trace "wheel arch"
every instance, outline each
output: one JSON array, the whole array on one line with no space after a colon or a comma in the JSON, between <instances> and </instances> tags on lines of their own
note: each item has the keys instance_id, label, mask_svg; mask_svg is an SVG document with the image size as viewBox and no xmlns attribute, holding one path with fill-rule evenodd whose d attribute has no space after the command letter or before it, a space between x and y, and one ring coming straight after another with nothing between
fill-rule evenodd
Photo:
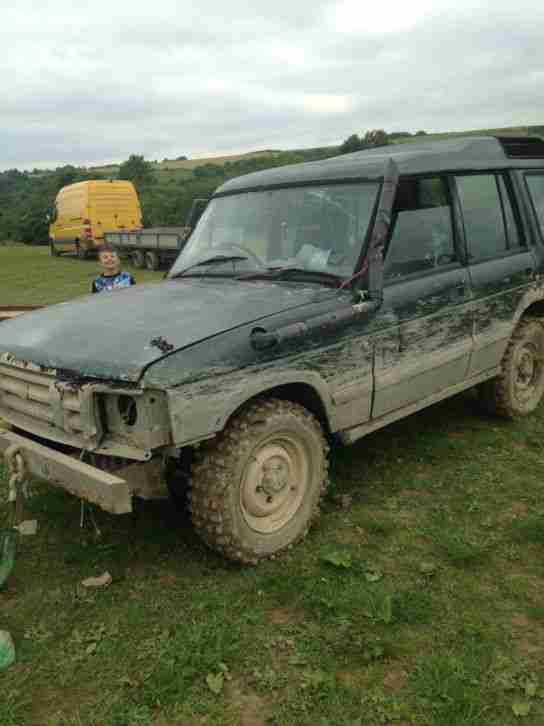
<instances>
[{"instance_id":1,"label":"wheel arch","mask_svg":"<svg viewBox=\"0 0 544 726\"><path fill-rule=\"evenodd\" d=\"M258 400L268 399L273 398L297 403L305 408L316 417L326 433L330 433L330 427L329 416L325 404L316 388L307 382L298 382L294 383L286 383L267 388L253 395L245 401L237 405L225 418L224 427L240 412Z\"/></svg>"},{"instance_id":2,"label":"wheel arch","mask_svg":"<svg viewBox=\"0 0 544 726\"><path fill-rule=\"evenodd\" d=\"M529 316L532 317L544 318L544 299L540 299L528 305L523 311L520 318Z\"/></svg>"},{"instance_id":3,"label":"wheel arch","mask_svg":"<svg viewBox=\"0 0 544 726\"><path fill-rule=\"evenodd\" d=\"M544 317L544 286L537 285L525 290L525 291L518 301L512 321L514 330L523 317Z\"/></svg>"},{"instance_id":4,"label":"wheel arch","mask_svg":"<svg viewBox=\"0 0 544 726\"><path fill-rule=\"evenodd\" d=\"M228 375L215 384L213 390L203 389L199 386L192 388L181 387L167 391L174 444L178 446L189 445L214 436L220 433L238 413L245 409L256 401L274 398L300 404L316 417L326 434L336 431L335 411L328 385L316 372L307 372L297 376L288 371L272 373L269 378L259 376L252 380L251 376L239 376L233 381Z\"/></svg>"}]
</instances>

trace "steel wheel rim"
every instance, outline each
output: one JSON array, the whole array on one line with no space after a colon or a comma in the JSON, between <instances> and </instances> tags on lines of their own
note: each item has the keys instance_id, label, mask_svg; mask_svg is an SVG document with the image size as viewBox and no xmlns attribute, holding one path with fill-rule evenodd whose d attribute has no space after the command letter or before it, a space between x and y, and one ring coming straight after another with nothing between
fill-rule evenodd
<instances>
[{"instance_id":1,"label":"steel wheel rim","mask_svg":"<svg viewBox=\"0 0 544 726\"><path fill-rule=\"evenodd\" d=\"M243 473L240 488L240 508L245 521L251 529L260 534L273 534L287 525L299 509L309 488L310 470L308 454L304 445L289 433L280 433L267 438L253 452L252 456Z\"/></svg>"},{"instance_id":2,"label":"steel wheel rim","mask_svg":"<svg viewBox=\"0 0 544 726\"><path fill-rule=\"evenodd\" d=\"M518 351L515 358L515 386L516 396L520 401L525 402L529 400L533 395L541 376L541 364L538 357L537 352L532 344L527 343L522 347Z\"/></svg>"}]
</instances>

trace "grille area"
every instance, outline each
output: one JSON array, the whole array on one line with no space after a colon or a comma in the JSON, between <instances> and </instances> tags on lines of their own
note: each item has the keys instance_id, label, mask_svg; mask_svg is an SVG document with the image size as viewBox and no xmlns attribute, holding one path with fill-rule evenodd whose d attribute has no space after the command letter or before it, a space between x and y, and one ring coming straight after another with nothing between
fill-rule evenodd
<instances>
[{"instance_id":1,"label":"grille area","mask_svg":"<svg viewBox=\"0 0 544 726\"><path fill-rule=\"evenodd\" d=\"M40 429L47 428L52 434L56 431L78 437L83 435L84 428L81 419L81 404L80 393L68 384L57 381L53 373L38 371L25 367L0 363L0 412L8 420L15 418L19 421L22 416L25 421L35 422Z\"/></svg>"}]
</instances>

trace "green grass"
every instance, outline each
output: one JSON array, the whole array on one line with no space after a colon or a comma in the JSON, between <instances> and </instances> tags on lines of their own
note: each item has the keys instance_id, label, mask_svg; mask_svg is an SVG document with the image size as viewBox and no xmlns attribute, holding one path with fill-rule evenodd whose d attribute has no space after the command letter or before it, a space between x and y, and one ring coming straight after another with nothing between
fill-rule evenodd
<instances>
[{"instance_id":1,"label":"green grass","mask_svg":"<svg viewBox=\"0 0 544 726\"><path fill-rule=\"evenodd\" d=\"M281 152L270 150L263 150L237 154L225 155L219 155L208 157L202 157L178 161L174 159L161 161L154 165L156 171L160 172L178 170L185 170L191 173L194 168L208 163L221 164L257 157L272 157ZM89 167L91 172L110 174L114 174L118 172L119 168L119 164L109 164L111 165Z\"/></svg>"},{"instance_id":2,"label":"green grass","mask_svg":"<svg viewBox=\"0 0 544 726\"><path fill-rule=\"evenodd\" d=\"M304 542L280 558L249 569L232 565L206 549L194 534L186 514L176 514L167 503L138 503L136 514L117 517L96 511L100 538L89 524L79 529L79 502L66 493L39 483L27 509L40 522L37 536L20 540L16 567L0 595L0 629L10 630L17 647L17 664L0 675L0 725L5 726L163 726L171 724L233 726L477 726L541 725L544 721L544 552L543 527L544 405L532 416L512 424L480 416L470 395L461 395L369 436L351 448L332 448L331 487L320 521ZM40 248L0 248L0 266L4 294L7 265L20 275L18 286L11 279L8 303L53 301L82 291L95 273L95 263L52 259ZM86 591L80 585L82 578L110 571L114 581L106 590ZM5 477L0 467L0 523L5 512ZM32 271L35 296L23 296ZM18 273L17 261L29 269Z\"/></svg>"},{"instance_id":3,"label":"green grass","mask_svg":"<svg viewBox=\"0 0 544 726\"><path fill-rule=\"evenodd\" d=\"M50 257L48 247L38 246L12 245L14 246L0 246L0 305L50 304L67 300L90 292L93 279L100 273L97 260L81 261L72 256ZM134 269L130 264L123 262L123 269L130 271L138 282L145 282L160 279L163 273Z\"/></svg>"}]
</instances>

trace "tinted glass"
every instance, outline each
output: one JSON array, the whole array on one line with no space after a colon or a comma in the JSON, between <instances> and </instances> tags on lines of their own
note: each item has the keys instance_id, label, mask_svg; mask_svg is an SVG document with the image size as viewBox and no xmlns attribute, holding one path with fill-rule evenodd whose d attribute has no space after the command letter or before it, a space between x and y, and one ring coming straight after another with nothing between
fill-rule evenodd
<instances>
[{"instance_id":1,"label":"tinted glass","mask_svg":"<svg viewBox=\"0 0 544 726\"><path fill-rule=\"evenodd\" d=\"M456 254L454 244L451 209L444 180L439 178L416 180L400 180L394 208L394 225L385 265L385 278L390 280L412 274L429 270L456 261Z\"/></svg>"},{"instance_id":2,"label":"tinted glass","mask_svg":"<svg viewBox=\"0 0 544 726\"><path fill-rule=\"evenodd\" d=\"M542 234L544 235L544 174L540 175L529 175L526 177L528 186L531 196Z\"/></svg>"},{"instance_id":3,"label":"tinted glass","mask_svg":"<svg viewBox=\"0 0 544 726\"><path fill-rule=\"evenodd\" d=\"M293 266L347 276L352 274L362 248L373 212L379 186L375 183L292 188L244 193L213 199L201 217L196 228L172 269L172 275L213 254L247 254L248 259L238 262L228 262L213 266L213 271L222 273L230 269L237 272L264 267Z\"/></svg>"},{"instance_id":4,"label":"tinted glass","mask_svg":"<svg viewBox=\"0 0 544 726\"><path fill-rule=\"evenodd\" d=\"M468 246L469 258L472 262L502 254L507 250L507 241L497 181L495 175L474 175L462 177L456 177Z\"/></svg>"}]
</instances>

